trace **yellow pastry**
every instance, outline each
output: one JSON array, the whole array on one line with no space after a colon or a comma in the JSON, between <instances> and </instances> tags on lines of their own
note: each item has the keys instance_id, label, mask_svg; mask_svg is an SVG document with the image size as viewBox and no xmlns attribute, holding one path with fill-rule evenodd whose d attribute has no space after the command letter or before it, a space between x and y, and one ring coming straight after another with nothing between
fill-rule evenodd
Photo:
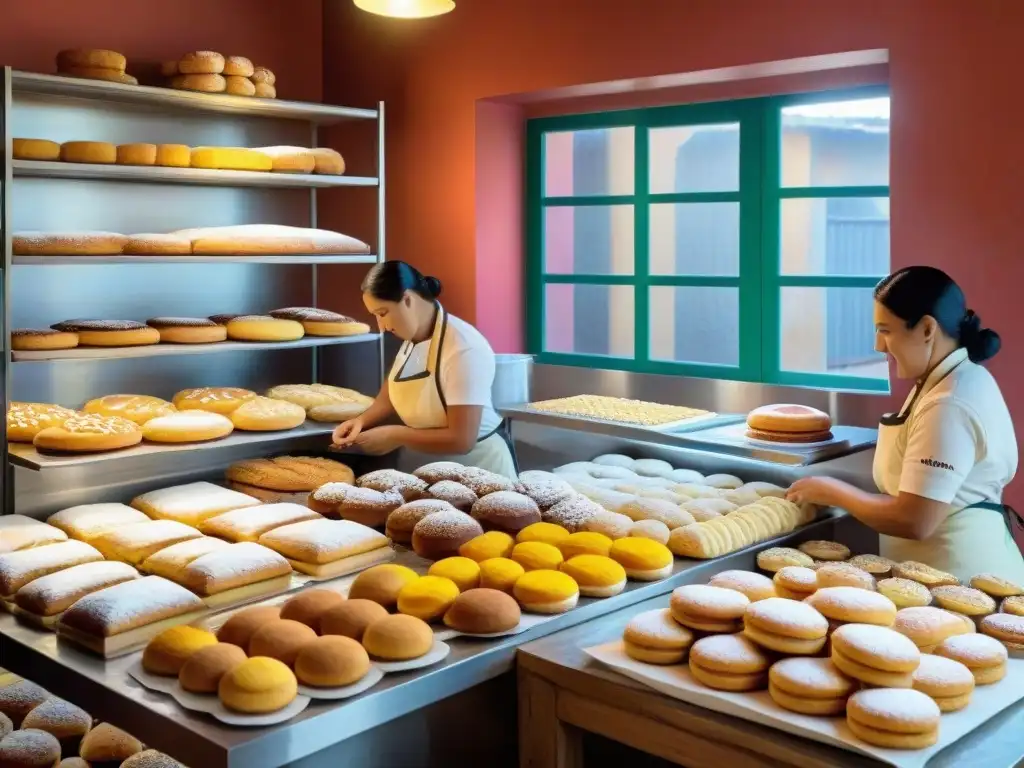
<instances>
[{"instance_id":1,"label":"yellow pastry","mask_svg":"<svg viewBox=\"0 0 1024 768\"><path fill-rule=\"evenodd\" d=\"M481 562L494 558L508 558L515 544L515 540L507 533L500 531L489 531L470 540L460 546L459 551L461 555L477 562Z\"/></svg>"},{"instance_id":2,"label":"yellow pastry","mask_svg":"<svg viewBox=\"0 0 1024 768\"><path fill-rule=\"evenodd\" d=\"M459 588L451 579L428 574L407 584L398 592L397 603L398 612L418 618L424 621L431 621L441 618L459 595Z\"/></svg>"},{"instance_id":3,"label":"yellow pastry","mask_svg":"<svg viewBox=\"0 0 1024 768\"><path fill-rule=\"evenodd\" d=\"M510 557L521 565L527 571L543 569L557 569L565 559L559 549L553 545L537 541L518 543L513 549Z\"/></svg>"},{"instance_id":4,"label":"yellow pastry","mask_svg":"<svg viewBox=\"0 0 1024 768\"><path fill-rule=\"evenodd\" d=\"M634 537L628 537L614 541L610 549L609 556L624 567L629 578L645 581L656 581L670 576L674 565L672 552L664 545L650 539Z\"/></svg>"},{"instance_id":5,"label":"yellow pastry","mask_svg":"<svg viewBox=\"0 0 1024 768\"><path fill-rule=\"evenodd\" d=\"M478 587L480 578L480 567L476 561L466 557L457 556L443 559L432 564L428 571L428 575L442 577L449 579L455 583L461 593Z\"/></svg>"},{"instance_id":6,"label":"yellow pastry","mask_svg":"<svg viewBox=\"0 0 1024 768\"><path fill-rule=\"evenodd\" d=\"M565 612L575 607L579 597L579 587L573 578L567 574L554 570L540 569L525 573L516 583L513 590L513 595L524 610L535 613L548 614L556 614Z\"/></svg>"},{"instance_id":7,"label":"yellow pastry","mask_svg":"<svg viewBox=\"0 0 1024 768\"><path fill-rule=\"evenodd\" d=\"M532 524L523 529L517 534L516 539L517 543L534 542L542 542L556 546L570 535L569 531L561 526L551 523L542 522Z\"/></svg>"},{"instance_id":8,"label":"yellow pastry","mask_svg":"<svg viewBox=\"0 0 1024 768\"><path fill-rule=\"evenodd\" d=\"M480 587L493 589L512 594L514 586L521 576L525 573L525 569L517 562L508 558L498 557L486 560L480 563Z\"/></svg>"},{"instance_id":9,"label":"yellow pastry","mask_svg":"<svg viewBox=\"0 0 1024 768\"><path fill-rule=\"evenodd\" d=\"M612 546L612 539L600 533L582 531L571 534L557 545L563 556L567 560L579 555L598 555L607 556Z\"/></svg>"},{"instance_id":10,"label":"yellow pastry","mask_svg":"<svg viewBox=\"0 0 1024 768\"><path fill-rule=\"evenodd\" d=\"M627 584L626 572L622 565L606 556L593 554L581 554L569 559L561 565L561 571L574 579L578 585L580 594L589 597L610 597L621 593Z\"/></svg>"},{"instance_id":11,"label":"yellow pastry","mask_svg":"<svg viewBox=\"0 0 1024 768\"><path fill-rule=\"evenodd\" d=\"M153 638L145 648L142 659L144 669L153 674L176 677L184 664L191 655L203 647L217 643L217 637L211 632L187 625L179 625L168 629Z\"/></svg>"},{"instance_id":12,"label":"yellow pastry","mask_svg":"<svg viewBox=\"0 0 1024 768\"><path fill-rule=\"evenodd\" d=\"M394 564L382 564L368 569L360 573L356 578L349 591L348 599L367 599L377 603L389 610L395 609L400 591L410 583L419 579L420 575L408 567Z\"/></svg>"},{"instance_id":13,"label":"yellow pastry","mask_svg":"<svg viewBox=\"0 0 1024 768\"><path fill-rule=\"evenodd\" d=\"M281 661L267 657L254 657L246 660L225 674L219 683L218 696L226 708L239 712L250 714L260 714L274 712L284 708L294 700L297 694L297 681L291 669Z\"/></svg>"}]
</instances>

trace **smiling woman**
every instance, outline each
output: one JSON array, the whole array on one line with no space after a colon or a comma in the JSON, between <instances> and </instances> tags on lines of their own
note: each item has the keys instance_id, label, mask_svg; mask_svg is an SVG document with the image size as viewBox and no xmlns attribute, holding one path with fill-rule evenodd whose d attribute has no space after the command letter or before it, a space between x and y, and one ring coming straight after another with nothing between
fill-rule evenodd
<instances>
[{"instance_id":1,"label":"smiling woman","mask_svg":"<svg viewBox=\"0 0 1024 768\"><path fill-rule=\"evenodd\" d=\"M903 269L882 280L875 289L876 349L894 360L898 378L916 380L916 385L899 413L882 417L872 472L880 494L869 494L830 478L804 478L790 488L789 499L840 506L881 534L882 554L896 561L920 560L967 580L978 572L991 572L1018 582L1024 580L1024 560L1012 534L1023 526L1016 512L1002 505L1003 490L1017 472L1018 452L1012 420L996 380L981 364L1000 350L1000 338L994 331L982 327L979 316L968 309L963 291L946 273L931 267L917 266Z\"/></svg>"},{"instance_id":2,"label":"smiling woman","mask_svg":"<svg viewBox=\"0 0 1024 768\"><path fill-rule=\"evenodd\" d=\"M403 449L399 466L411 470L426 462L421 454L430 454L434 462L439 456L515 478L516 466L508 429L493 407L491 390L495 374L495 355L486 339L471 324L448 314L438 300L443 288L437 278L425 276L406 262L391 261L378 264L368 273L362 284L363 302L376 318L381 331L390 333L403 341L388 378L371 406L362 415L339 426L332 437L337 446L357 446L366 453L378 455ZM385 424L396 416L401 425Z\"/></svg>"}]
</instances>

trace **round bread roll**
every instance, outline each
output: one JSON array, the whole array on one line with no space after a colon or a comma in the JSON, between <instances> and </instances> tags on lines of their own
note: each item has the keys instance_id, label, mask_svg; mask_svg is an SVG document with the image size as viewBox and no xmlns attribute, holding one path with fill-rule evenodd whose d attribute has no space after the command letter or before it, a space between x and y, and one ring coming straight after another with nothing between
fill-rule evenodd
<instances>
[{"instance_id":1,"label":"round bread roll","mask_svg":"<svg viewBox=\"0 0 1024 768\"><path fill-rule=\"evenodd\" d=\"M228 417L213 413L192 410L194 411L179 412L155 418L148 421L142 427L143 436L145 440L158 443L180 443L201 442L219 439L225 437L233 432L234 426Z\"/></svg>"},{"instance_id":2,"label":"round bread roll","mask_svg":"<svg viewBox=\"0 0 1024 768\"><path fill-rule=\"evenodd\" d=\"M256 90L255 86L248 78L237 76L225 76L225 91L227 94L240 96L251 97L256 95Z\"/></svg>"},{"instance_id":3,"label":"round bread roll","mask_svg":"<svg viewBox=\"0 0 1024 768\"><path fill-rule=\"evenodd\" d=\"M244 402L232 411L229 417L235 428L245 431L278 431L296 428L305 422L306 414L304 409L292 403L258 396Z\"/></svg>"},{"instance_id":4,"label":"round bread roll","mask_svg":"<svg viewBox=\"0 0 1024 768\"><path fill-rule=\"evenodd\" d=\"M454 556L437 561L431 565L427 575L440 577L449 579L455 583L461 593L479 587L480 568L476 561L466 557Z\"/></svg>"},{"instance_id":5,"label":"round bread roll","mask_svg":"<svg viewBox=\"0 0 1024 768\"><path fill-rule=\"evenodd\" d=\"M40 686L28 680L21 679L0 687L0 713L8 719L15 728L20 727L25 717L36 707L51 698L51 694Z\"/></svg>"},{"instance_id":6,"label":"round bread roll","mask_svg":"<svg viewBox=\"0 0 1024 768\"><path fill-rule=\"evenodd\" d=\"M191 163L191 149L188 145L172 144L160 144L157 147L155 162L156 166L169 167L189 167Z\"/></svg>"},{"instance_id":7,"label":"round bread roll","mask_svg":"<svg viewBox=\"0 0 1024 768\"><path fill-rule=\"evenodd\" d=\"M750 571L738 570L727 570L714 575L709 581L710 586L734 590L746 596L751 603L777 596L774 584L772 580L762 575Z\"/></svg>"},{"instance_id":8,"label":"round bread roll","mask_svg":"<svg viewBox=\"0 0 1024 768\"><path fill-rule=\"evenodd\" d=\"M624 650L628 656L641 662L659 665L678 664L684 660L695 639L694 633L677 623L668 609L656 609L638 614L632 618L625 628L623 635Z\"/></svg>"},{"instance_id":9,"label":"round bread roll","mask_svg":"<svg viewBox=\"0 0 1024 768\"><path fill-rule=\"evenodd\" d=\"M219 53L208 51L198 51L185 54L178 62L178 71L184 74L222 74L225 69L225 57Z\"/></svg>"},{"instance_id":10,"label":"round bread roll","mask_svg":"<svg viewBox=\"0 0 1024 768\"><path fill-rule=\"evenodd\" d=\"M826 658L787 658L774 663L769 671L769 692L773 700L781 707L803 714L822 716L832 716L844 713L847 699L857 688L857 682L842 673Z\"/></svg>"},{"instance_id":11,"label":"round bread roll","mask_svg":"<svg viewBox=\"0 0 1024 768\"><path fill-rule=\"evenodd\" d=\"M58 161L60 156L60 144L55 142L41 139L21 138L13 138L12 143L12 154L14 159L45 161Z\"/></svg>"},{"instance_id":12,"label":"round bread roll","mask_svg":"<svg viewBox=\"0 0 1024 768\"><path fill-rule=\"evenodd\" d=\"M422 498L425 494L428 487L426 482L410 474L391 469L381 469L362 475L356 481L355 486L362 488L368 488L382 493L392 490L399 492L406 502Z\"/></svg>"},{"instance_id":13,"label":"round bread roll","mask_svg":"<svg viewBox=\"0 0 1024 768\"><path fill-rule=\"evenodd\" d=\"M222 677L247 659L245 651L236 644L219 642L204 647L195 652L182 664L178 677L179 683L183 690L199 694L216 693Z\"/></svg>"},{"instance_id":14,"label":"round bread roll","mask_svg":"<svg viewBox=\"0 0 1024 768\"><path fill-rule=\"evenodd\" d=\"M47 428L60 426L75 415L75 411L55 405L40 403L30 403L12 402L7 413L6 426L6 434L9 442L18 442L31 443L37 434Z\"/></svg>"},{"instance_id":15,"label":"round bread roll","mask_svg":"<svg viewBox=\"0 0 1024 768\"><path fill-rule=\"evenodd\" d=\"M931 567L926 564L914 561L907 561L897 564L893 569L893 575L899 578L908 579L922 584L930 588L946 585L959 585L959 580L953 575Z\"/></svg>"},{"instance_id":16,"label":"round bread roll","mask_svg":"<svg viewBox=\"0 0 1024 768\"><path fill-rule=\"evenodd\" d=\"M276 659L264 657L254 657L244 661L225 674L221 679L218 690L219 699L228 709L246 714L261 714L274 712L284 708L294 700L297 694L297 680L291 669L287 665Z\"/></svg>"},{"instance_id":17,"label":"round bread roll","mask_svg":"<svg viewBox=\"0 0 1024 768\"><path fill-rule=\"evenodd\" d=\"M112 762L119 763L142 751L143 747L140 741L130 734L108 723L100 723L89 732L82 740L79 751L79 755L88 762L94 765Z\"/></svg>"},{"instance_id":18,"label":"round bread roll","mask_svg":"<svg viewBox=\"0 0 1024 768\"><path fill-rule=\"evenodd\" d=\"M523 609L531 613L546 614L554 614L563 613L575 607L579 597L579 588L575 580L566 574L555 570L535 570L523 574L516 582L513 589L513 595Z\"/></svg>"},{"instance_id":19,"label":"round bread roll","mask_svg":"<svg viewBox=\"0 0 1024 768\"><path fill-rule=\"evenodd\" d=\"M177 677L182 666L192 654L204 647L217 644L217 637L211 632L187 625L179 625L165 630L150 641L143 652L142 667L152 674Z\"/></svg>"},{"instance_id":20,"label":"round bread roll","mask_svg":"<svg viewBox=\"0 0 1024 768\"><path fill-rule=\"evenodd\" d=\"M996 611L997 605L994 599L981 590L968 587L949 585L932 588L931 593L936 603L939 607L971 617L987 615Z\"/></svg>"},{"instance_id":21,"label":"round bread roll","mask_svg":"<svg viewBox=\"0 0 1024 768\"><path fill-rule=\"evenodd\" d=\"M227 323L227 334L229 339L237 341L266 342L294 341L300 339L304 336L304 330L301 324L295 321L278 319L268 316L249 315L234 318Z\"/></svg>"},{"instance_id":22,"label":"round bread roll","mask_svg":"<svg viewBox=\"0 0 1024 768\"><path fill-rule=\"evenodd\" d=\"M85 402L82 410L87 413L127 419L141 426L154 418L169 415L176 413L176 408L169 402L160 398L146 395L120 395L108 395Z\"/></svg>"},{"instance_id":23,"label":"round bread roll","mask_svg":"<svg viewBox=\"0 0 1024 768\"><path fill-rule=\"evenodd\" d=\"M405 661L422 657L430 651L434 643L433 632L428 624L413 616L398 614L382 618L372 623L366 630L363 637L363 646L372 657L386 661Z\"/></svg>"},{"instance_id":24,"label":"round bread roll","mask_svg":"<svg viewBox=\"0 0 1024 768\"><path fill-rule=\"evenodd\" d=\"M235 76L245 78L249 78L253 76L255 69L251 60L242 56L230 55L225 57L224 66L221 73L226 76Z\"/></svg>"},{"instance_id":25,"label":"round bread roll","mask_svg":"<svg viewBox=\"0 0 1024 768\"><path fill-rule=\"evenodd\" d=\"M1011 597L1019 595L1024 595L1024 587L994 574L986 574L975 575L970 581L970 586L980 590L995 598L1000 598Z\"/></svg>"},{"instance_id":26,"label":"round bread roll","mask_svg":"<svg viewBox=\"0 0 1024 768\"><path fill-rule=\"evenodd\" d=\"M59 51L56 58L58 70L63 70L69 67L96 68L115 70L122 72L126 71L127 59L123 54L114 51L101 49L67 49Z\"/></svg>"},{"instance_id":27,"label":"round bread roll","mask_svg":"<svg viewBox=\"0 0 1024 768\"><path fill-rule=\"evenodd\" d=\"M603 598L615 596L623 591L627 581L625 569L618 563L607 556L594 554L581 554L566 559L559 568L564 573L570 576L577 583L581 595L596 598Z\"/></svg>"},{"instance_id":28,"label":"round bread roll","mask_svg":"<svg viewBox=\"0 0 1024 768\"><path fill-rule=\"evenodd\" d=\"M765 687L767 683L767 673L771 662L768 655L743 635L735 634L723 634L704 637L693 644L689 656L689 670L696 680L707 687L728 691L748 691Z\"/></svg>"},{"instance_id":29,"label":"round bread roll","mask_svg":"<svg viewBox=\"0 0 1024 768\"><path fill-rule=\"evenodd\" d=\"M875 591L875 580L868 572L844 562L825 561L821 566L816 569L816 579L818 588L836 587L840 586L855 587L871 591Z\"/></svg>"},{"instance_id":30,"label":"round bread roll","mask_svg":"<svg viewBox=\"0 0 1024 768\"><path fill-rule=\"evenodd\" d=\"M159 343L159 332L143 324L131 321L83 320L72 320L54 324L52 328L59 331L70 331L78 334L80 346L114 347L149 345Z\"/></svg>"},{"instance_id":31,"label":"round bread roll","mask_svg":"<svg viewBox=\"0 0 1024 768\"><path fill-rule=\"evenodd\" d=\"M494 558L509 558L516 542L510 535L500 531L489 531L466 542L459 549L460 556L468 558L479 563Z\"/></svg>"},{"instance_id":32,"label":"round bread roll","mask_svg":"<svg viewBox=\"0 0 1024 768\"><path fill-rule=\"evenodd\" d=\"M259 98L267 98L272 99L277 97L276 87L265 83L255 83L255 96Z\"/></svg>"},{"instance_id":33,"label":"round bread roll","mask_svg":"<svg viewBox=\"0 0 1024 768\"><path fill-rule=\"evenodd\" d=\"M655 581L671 576L674 566L674 559L672 553L667 547L651 539L628 537L614 541L608 555L624 567L629 578L642 581Z\"/></svg>"},{"instance_id":34,"label":"round bread roll","mask_svg":"<svg viewBox=\"0 0 1024 768\"><path fill-rule=\"evenodd\" d=\"M126 165L149 166L154 165L156 160L156 145L145 143L130 143L126 144L118 145L116 149L116 163L120 165Z\"/></svg>"},{"instance_id":35,"label":"round bread roll","mask_svg":"<svg viewBox=\"0 0 1024 768\"><path fill-rule=\"evenodd\" d=\"M256 393L246 389L231 387L204 387L181 390L173 396L173 405L180 410L202 410L227 416L242 404L257 397Z\"/></svg>"},{"instance_id":36,"label":"round bread roll","mask_svg":"<svg viewBox=\"0 0 1024 768\"><path fill-rule=\"evenodd\" d=\"M138 425L125 419L89 414L71 416L59 426L45 428L38 433L33 440L33 444L39 449L75 453L87 453L121 449L139 444L142 439L142 431Z\"/></svg>"},{"instance_id":37,"label":"round bread roll","mask_svg":"<svg viewBox=\"0 0 1024 768\"><path fill-rule=\"evenodd\" d=\"M339 423L356 418L367 410L368 405L360 402L347 402L343 403L334 403L315 406L309 409L308 414L309 418L317 422Z\"/></svg>"},{"instance_id":38,"label":"round bread roll","mask_svg":"<svg viewBox=\"0 0 1024 768\"><path fill-rule=\"evenodd\" d=\"M167 755L155 750L145 750L134 755L122 762L120 768L187 768L183 764Z\"/></svg>"},{"instance_id":39,"label":"round bread roll","mask_svg":"<svg viewBox=\"0 0 1024 768\"><path fill-rule=\"evenodd\" d=\"M307 334L324 337L336 337L366 334L370 332L370 326L345 315L314 307L290 307L271 311L270 315L276 318L293 320L301 323ZM288 148L266 148L275 160L274 171L278 170L278 157L280 153L275 150ZM309 155L310 167L304 172L311 172L315 166L315 158L305 150L299 150Z\"/></svg>"},{"instance_id":40,"label":"round bread roll","mask_svg":"<svg viewBox=\"0 0 1024 768\"><path fill-rule=\"evenodd\" d=\"M432 499L420 499L403 504L388 515L385 530L388 537L397 543L406 545L411 544L413 532L417 523L430 514L454 509L448 502Z\"/></svg>"},{"instance_id":41,"label":"round bread roll","mask_svg":"<svg viewBox=\"0 0 1024 768\"><path fill-rule=\"evenodd\" d=\"M351 520L370 527L385 525L389 515L404 504L402 497L396 490L383 493L366 488L360 488L340 482L328 482L311 493L307 502L309 507L325 517Z\"/></svg>"},{"instance_id":42,"label":"round bread roll","mask_svg":"<svg viewBox=\"0 0 1024 768\"><path fill-rule=\"evenodd\" d=\"M602 507L585 496L577 494L557 503L542 514L543 521L561 526L570 532L576 532L580 530L591 520L605 512Z\"/></svg>"},{"instance_id":43,"label":"round bread roll","mask_svg":"<svg viewBox=\"0 0 1024 768\"><path fill-rule=\"evenodd\" d=\"M34 729L26 729L12 732L0 740L0 766L7 768L53 768L61 759L61 745L57 738L45 731Z\"/></svg>"},{"instance_id":44,"label":"round bread roll","mask_svg":"<svg viewBox=\"0 0 1024 768\"><path fill-rule=\"evenodd\" d=\"M157 329L162 343L194 344L201 343L212 343L224 341L227 337L227 331L225 327L205 318L169 317L150 318L146 324Z\"/></svg>"},{"instance_id":45,"label":"round bread roll","mask_svg":"<svg viewBox=\"0 0 1024 768\"><path fill-rule=\"evenodd\" d=\"M60 71L58 75L87 79L99 80L127 85L138 85L138 79L133 76L119 70L93 67L73 67L69 66Z\"/></svg>"},{"instance_id":46,"label":"round bread roll","mask_svg":"<svg viewBox=\"0 0 1024 768\"><path fill-rule=\"evenodd\" d=\"M413 472L414 475L424 480L430 485L446 480L450 480L461 482L460 475L466 468L465 466L456 462L448 461L438 461L429 463L420 467Z\"/></svg>"},{"instance_id":47,"label":"round bread roll","mask_svg":"<svg viewBox=\"0 0 1024 768\"><path fill-rule=\"evenodd\" d=\"M849 559L851 555L850 549L845 545L838 542L825 540L813 540L799 544L798 549L816 560L833 561L844 561Z\"/></svg>"},{"instance_id":48,"label":"round bread roll","mask_svg":"<svg viewBox=\"0 0 1024 768\"><path fill-rule=\"evenodd\" d=\"M378 603L367 599L354 599L350 598L324 612L320 617L320 631L322 635L338 635L348 637L357 641L361 641L367 627L374 622L388 615L388 611Z\"/></svg>"},{"instance_id":49,"label":"round bread roll","mask_svg":"<svg viewBox=\"0 0 1024 768\"><path fill-rule=\"evenodd\" d=\"M941 711L932 699L919 691L877 688L859 691L851 696L847 704L847 725L856 737L875 746L898 749L922 749L933 745L937 742Z\"/></svg>"},{"instance_id":50,"label":"round bread roll","mask_svg":"<svg viewBox=\"0 0 1024 768\"><path fill-rule=\"evenodd\" d=\"M562 554L563 558L567 560L578 555L597 555L608 556L612 545L612 540L603 534L583 531L572 534L558 544L558 548Z\"/></svg>"},{"instance_id":51,"label":"round bread roll","mask_svg":"<svg viewBox=\"0 0 1024 768\"><path fill-rule=\"evenodd\" d=\"M80 739L91 729L93 721L90 714L73 703L57 697L51 697L30 711L21 724L21 728L40 730L50 734L59 740L69 740Z\"/></svg>"},{"instance_id":52,"label":"round bread roll","mask_svg":"<svg viewBox=\"0 0 1024 768\"><path fill-rule=\"evenodd\" d=\"M782 547L772 547L757 554L757 566L763 570L774 573L787 566L794 566L811 567L814 562L812 557L794 548Z\"/></svg>"},{"instance_id":53,"label":"round bread roll","mask_svg":"<svg viewBox=\"0 0 1024 768\"><path fill-rule=\"evenodd\" d=\"M516 600L502 591L484 588L469 589L459 595L444 615L443 620L445 625L460 632L470 634L489 635L508 631L518 626L521 616L521 610Z\"/></svg>"},{"instance_id":54,"label":"round bread roll","mask_svg":"<svg viewBox=\"0 0 1024 768\"><path fill-rule=\"evenodd\" d=\"M410 582L398 593L397 608L399 613L415 617L427 622L440 619L460 594L458 586L449 578L432 575L427 575Z\"/></svg>"},{"instance_id":55,"label":"round bread roll","mask_svg":"<svg viewBox=\"0 0 1024 768\"><path fill-rule=\"evenodd\" d=\"M261 66L255 66L252 75L250 76L252 81L256 84L276 85L276 75L268 68Z\"/></svg>"},{"instance_id":56,"label":"round bread roll","mask_svg":"<svg viewBox=\"0 0 1024 768\"><path fill-rule=\"evenodd\" d=\"M316 632L307 625L292 620L278 619L265 624L255 631L250 640L248 651L250 657L266 656L280 661L289 666L293 665L300 650L317 637Z\"/></svg>"},{"instance_id":57,"label":"round bread roll","mask_svg":"<svg viewBox=\"0 0 1024 768\"><path fill-rule=\"evenodd\" d=\"M244 650L248 649L251 638L256 631L265 625L280 619L280 606L256 606L244 609L233 615L221 626L217 633L217 640L221 643L233 644Z\"/></svg>"},{"instance_id":58,"label":"round bread roll","mask_svg":"<svg viewBox=\"0 0 1024 768\"><path fill-rule=\"evenodd\" d=\"M107 142L87 141L72 141L61 144L60 159L64 162L90 164L116 164L117 154L116 145Z\"/></svg>"},{"instance_id":59,"label":"round bread roll","mask_svg":"<svg viewBox=\"0 0 1024 768\"><path fill-rule=\"evenodd\" d=\"M370 670L370 661L368 653L360 643L351 638L337 635L332 635L317 638L302 649L295 662L295 675L300 683L314 687L327 688L342 687L352 685L364 678Z\"/></svg>"},{"instance_id":60,"label":"round bread roll","mask_svg":"<svg viewBox=\"0 0 1024 768\"><path fill-rule=\"evenodd\" d=\"M508 594L512 594L516 583L526 571L520 564L509 558L501 557L496 557L480 562L480 587L499 590Z\"/></svg>"},{"instance_id":61,"label":"round bread roll","mask_svg":"<svg viewBox=\"0 0 1024 768\"><path fill-rule=\"evenodd\" d=\"M839 586L820 589L807 598L807 603L815 608L827 618L835 621L872 624L887 627L892 626L896 616L896 608L892 601L880 594L859 588Z\"/></svg>"},{"instance_id":62,"label":"round bread roll","mask_svg":"<svg viewBox=\"0 0 1024 768\"><path fill-rule=\"evenodd\" d=\"M296 621L307 626L317 633L321 633L321 619L326 612L344 603L346 599L341 594L332 590L315 588L306 590L285 602L281 607L280 619Z\"/></svg>"},{"instance_id":63,"label":"round bread roll","mask_svg":"<svg viewBox=\"0 0 1024 768\"><path fill-rule=\"evenodd\" d=\"M470 514L480 523L484 530L498 530L514 535L527 526L541 522L541 512L536 502L528 496L510 491L500 491L483 497L473 505Z\"/></svg>"},{"instance_id":64,"label":"round bread roll","mask_svg":"<svg viewBox=\"0 0 1024 768\"><path fill-rule=\"evenodd\" d=\"M569 531L563 527L556 524L544 522L539 522L520 530L516 536L516 543L534 542L534 541L557 546L570 535Z\"/></svg>"},{"instance_id":65,"label":"round bread roll","mask_svg":"<svg viewBox=\"0 0 1024 768\"><path fill-rule=\"evenodd\" d=\"M349 601L360 599L370 600L379 604L387 610L391 611L396 608L399 594L406 585L420 578L419 574L407 567L393 564L382 564L368 569L359 573L350 588L348 597Z\"/></svg>"},{"instance_id":66,"label":"round bread roll","mask_svg":"<svg viewBox=\"0 0 1024 768\"><path fill-rule=\"evenodd\" d=\"M865 554L852 557L847 563L869 573L877 579L884 579L891 575L892 570L897 564L893 560L876 555Z\"/></svg>"},{"instance_id":67,"label":"round bread roll","mask_svg":"<svg viewBox=\"0 0 1024 768\"><path fill-rule=\"evenodd\" d=\"M453 509L433 513L421 519L414 527L411 541L413 550L422 557L432 560L436 560L456 555L462 544L483 533L481 525L469 515Z\"/></svg>"},{"instance_id":68,"label":"round bread roll","mask_svg":"<svg viewBox=\"0 0 1024 768\"><path fill-rule=\"evenodd\" d=\"M77 347L79 342L78 334L71 332L62 332L51 329L13 329L11 333L11 348L16 351L39 350L54 350L71 349Z\"/></svg>"}]
</instances>

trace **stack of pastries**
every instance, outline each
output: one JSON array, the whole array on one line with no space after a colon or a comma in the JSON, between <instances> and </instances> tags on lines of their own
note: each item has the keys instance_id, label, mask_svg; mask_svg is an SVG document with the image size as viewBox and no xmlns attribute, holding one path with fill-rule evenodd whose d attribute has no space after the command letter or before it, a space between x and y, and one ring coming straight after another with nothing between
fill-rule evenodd
<instances>
[{"instance_id":1,"label":"stack of pastries","mask_svg":"<svg viewBox=\"0 0 1024 768\"><path fill-rule=\"evenodd\" d=\"M740 692L766 689L779 708L806 715L844 718L854 737L878 747L919 750L938 742L941 714L966 709L976 686L996 684L1006 675L1008 653L1024 651L1024 587L992 574L979 574L963 586L953 576L917 562L897 563L875 555L852 556L848 547L835 541L806 541L797 548L779 547L761 551L756 560L763 573L735 570L718 573L706 584L685 585L673 591L669 608L637 614L623 631L624 652L635 660L656 665L688 664L690 674L697 683L715 690Z\"/></svg>"}]
</instances>

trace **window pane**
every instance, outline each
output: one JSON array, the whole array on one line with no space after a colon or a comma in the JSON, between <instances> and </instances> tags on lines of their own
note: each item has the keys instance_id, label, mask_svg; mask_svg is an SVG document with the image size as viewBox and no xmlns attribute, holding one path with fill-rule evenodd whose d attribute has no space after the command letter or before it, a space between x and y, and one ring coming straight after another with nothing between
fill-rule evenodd
<instances>
[{"instance_id":1,"label":"window pane","mask_svg":"<svg viewBox=\"0 0 1024 768\"><path fill-rule=\"evenodd\" d=\"M890 99L886 97L789 106L781 109L781 177L783 187L889 185L889 156Z\"/></svg>"},{"instance_id":2,"label":"window pane","mask_svg":"<svg viewBox=\"0 0 1024 768\"><path fill-rule=\"evenodd\" d=\"M888 366L884 355L874 351L875 338L873 320L873 292L871 288L856 288L784 287L781 292L780 333L781 369L785 371L822 373L888 380Z\"/></svg>"},{"instance_id":3,"label":"window pane","mask_svg":"<svg viewBox=\"0 0 1024 768\"><path fill-rule=\"evenodd\" d=\"M851 275L886 276L890 271L890 207L888 198L816 198L812 199L785 199L781 201L780 228L780 260L782 274Z\"/></svg>"},{"instance_id":4,"label":"window pane","mask_svg":"<svg viewBox=\"0 0 1024 768\"><path fill-rule=\"evenodd\" d=\"M655 204L650 207L650 272L659 275L690 275L735 276L739 275L740 211L739 203L684 203L680 204Z\"/></svg>"},{"instance_id":5,"label":"window pane","mask_svg":"<svg viewBox=\"0 0 1024 768\"><path fill-rule=\"evenodd\" d=\"M548 284L545 289L545 351L632 358L634 354L634 294L631 286Z\"/></svg>"},{"instance_id":6,"label":"window pane","mask_svg":"<svg viewBox=\"0 0 1024 768\"><path fill-rule=\"evenodd\" d=\"M739 161L740 129L738 123L672 127L651 129L649 134L650 188L651 193L729 192L739 190Z\"/></svg>"},{"instance_id":7,"label":"window pane","mask_svg":"<svg viewBox=\"0 0 1024 768\"><path fill-rule=\"evenodd\" d=\"M634 191L634 127L544 133L544 149L545 167L544 196L558 196L632 195Z\"/></svg>"},{"instance_id":8,"label":"window pane","mask_svg":"<svg viewBox=\"0 0 1024 768\"><path fill-rule=\"evenodd\" d=\"M553 206L545 208L544 267L546 272L554 274L632 274L634 270L634 210L632 206Z\"/></svg>"},{"instance_id":9,"label":"window pane","mask_svg":"<svg viewBox=\"0 0 1024 768\"><path fill-rule=\"evenodd\" d=\"M652 359L681 362L735 366L739 365L739 288L703 287L679 287L655 286L650 289L650 355Z\"/></svg>"}]
</instances>

